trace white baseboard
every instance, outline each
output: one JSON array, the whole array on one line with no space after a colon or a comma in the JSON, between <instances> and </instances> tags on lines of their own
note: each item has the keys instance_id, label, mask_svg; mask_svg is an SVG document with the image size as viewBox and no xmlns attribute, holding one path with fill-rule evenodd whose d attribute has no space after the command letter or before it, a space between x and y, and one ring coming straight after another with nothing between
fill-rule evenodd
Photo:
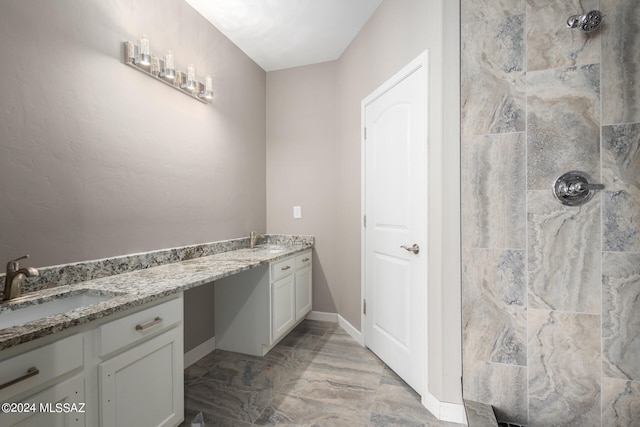
<instances>
[{"instance_id":1,"label":"white baseboard","mask_svg":"<svg viewBox=\"0 0 640 427\"><path fill-rule=\"evenodd\" d=\"M337 313L333 313L314 311L310 311L306 318L306 319L319 321L323 321L337 323L338 321L338 317Z\"/></svg>"},{"instance_id":2,"label":"white baseboard","mask_svg":"<svg viewBox=\"0 0 640 427\"><path fill-rule=\"evenodd\" d=\"M345 319L342 316L338 315L338 324L357 342L364 347L365 344L364 339L364 335L359 331Z\"/></svg>"},{"instance_id":3,"label":"white baseboard","mask_svg":"<svg viewBox=\"0 0 640 427\"><path fill-rule=\"evenodd\" d=\"M337 313L329 313L325 312L311 311L306 318L310 320L324 321L337 323L353 338L361 345L364 346L364 338L363 334L354 327L345 319Z\"/></svg>"},{"instance_id":4,"label":"white baseboard","mask_svg":"<svg viewBox=\"0 0 640 427\"><path fill-rule=\"evenodd\" d=\"M446 402L442 402L429 393L427 392L422 397L422 404L436 417L440 420L443 421L453 422L467 425L466 413L463 404L457 404Z\"/></svg>"},{"instance_id":5,"label":"white baseboard","mask_svg":"<svg viewBox=\"0 0 640 427\"><path fill-rule=\"evenodd\" d=\"M212 337L184 354L184 369L190 366L200 359L216 349L215 342L215 337Z\"/></svg>"}]
</instances>

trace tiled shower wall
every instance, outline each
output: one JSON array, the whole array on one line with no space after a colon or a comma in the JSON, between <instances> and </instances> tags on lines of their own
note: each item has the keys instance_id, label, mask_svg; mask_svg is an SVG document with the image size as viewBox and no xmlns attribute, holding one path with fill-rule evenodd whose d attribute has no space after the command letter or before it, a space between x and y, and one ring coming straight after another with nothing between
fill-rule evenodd
<instances>
[{"instance_id":1,"label":"tiled shower wall","mask_svg":"<svg viewBox=\"0 0 640 427\"><path fill-rule=\"evenodd\" d=\"M462 21L462 92L463 390L465 398L494 405L499 420L532 426L637 426L640 419L640 7L636 0L462 0L461 5ZM550 190L555 177L570 170L583 170L607 187L582 207L565 207L555 200ZM605 17L599 31L588 35L565 27L568 16L594 9L600 9Z\"/></svg>"}]
</instances>

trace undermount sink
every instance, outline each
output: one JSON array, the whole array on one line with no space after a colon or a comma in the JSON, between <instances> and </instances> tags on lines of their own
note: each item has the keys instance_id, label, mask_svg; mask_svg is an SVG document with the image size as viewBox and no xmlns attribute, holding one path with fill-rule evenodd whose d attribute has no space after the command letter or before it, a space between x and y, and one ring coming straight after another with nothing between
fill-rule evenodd
<instances>
[{"instance_id":1,"label":"undermount sink","mask_svg":"<svg viewBox=\"0 0 640 427\"><path fill-rule=\"evenodd\" d=\"M101 294L91 290L81 290L39 298L30 298L24 301L21 299L10 301L9 304L18 303L12 307L7 306L3 307L0 304L0 310L6 309L0 312L0 329L4 329L54 315L85 307L111 299L118 296L123 295L123 293L117 293Z\"/></svg>"}]
</instances>

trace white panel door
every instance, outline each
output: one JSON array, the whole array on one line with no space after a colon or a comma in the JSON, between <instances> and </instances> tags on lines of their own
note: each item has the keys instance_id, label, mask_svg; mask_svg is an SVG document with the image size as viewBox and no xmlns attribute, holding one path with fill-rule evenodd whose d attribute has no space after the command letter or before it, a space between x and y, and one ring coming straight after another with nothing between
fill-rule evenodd
<instances>
[{"instance_id":1,"label":"white panel door","mask_svg":"<svg viewBox=\"0 0 640 427\"><path fill-rule=\"evenodd\" d=\"M424 394L426 379L426 353L427 237L427 57L426 53L406 67L383 86L363 101L363 121L365 126L364 153L364 213L366 217L364 255L364 279L366 308L365 321L365 344L420 394Z\"/></svg>"}]
</instances>

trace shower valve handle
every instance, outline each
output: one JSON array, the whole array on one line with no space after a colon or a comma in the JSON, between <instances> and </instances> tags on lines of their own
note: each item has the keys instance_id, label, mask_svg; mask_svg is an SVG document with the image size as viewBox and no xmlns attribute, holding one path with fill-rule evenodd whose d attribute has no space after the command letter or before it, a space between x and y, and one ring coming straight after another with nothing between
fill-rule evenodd
<instances>
[{"instance_id":1,"label":"shower valve handle","mask_svg":"<svg viewBox=\"0 0 640 427\"><path fill-rule=\"evenodd\" d=\"M557 178L553 185L553 192L556 199L565 205L572 206L578 206L590 200L593 196L595 190L601 190L606 187L602 184L593 183L591 177L586 173L578 171L572 171L564 174Z\"/></svg>"},{"instance_id":2,"label":"shower valve handle","mask_svg":"<svg viewBox=\"0 0 640 427\"><path fill-rule=\"evenodd\" d=\"M574 187L576 192L579 193L586 191L595 190L601 190L605 188L606 187L602 184L595 184L578 182Z\"/></svg>"}]
</instances>

